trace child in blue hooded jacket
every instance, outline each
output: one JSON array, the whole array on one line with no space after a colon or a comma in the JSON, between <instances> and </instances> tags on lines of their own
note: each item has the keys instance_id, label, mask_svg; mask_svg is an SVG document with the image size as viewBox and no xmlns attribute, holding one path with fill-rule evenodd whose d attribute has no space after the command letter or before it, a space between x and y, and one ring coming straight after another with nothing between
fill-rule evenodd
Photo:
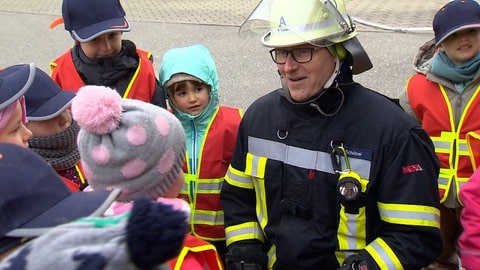
<instances>
[{"instance_id":1,"label":"child in blue hooded jacket","mask_svg":"<svg viewBox=\"0 0 480 270\"><path fill-rule=\"evenodd\" d=\"M197 44L190 46L170 49L164 55L160 66L159 79L164 89L167 100L173 112L183 125L187 141L186 161L183 168L185 175L185 182L179 196L189 202L192 212L190 222L192 234L213 244L223 260L226 251L223 212L220 201L220 191L234 150L239 123L243 114L242 109L219 106L219 79L214 60L206 47Z\"/></svg>"}]
</instances>

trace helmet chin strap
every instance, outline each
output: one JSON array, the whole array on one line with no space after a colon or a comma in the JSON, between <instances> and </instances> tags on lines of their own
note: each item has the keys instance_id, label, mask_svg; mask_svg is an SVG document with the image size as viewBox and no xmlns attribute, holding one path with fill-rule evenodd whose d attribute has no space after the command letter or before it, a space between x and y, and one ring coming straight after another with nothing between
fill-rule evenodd
<instances>
[{"instance_id":1,"label":"helmet chin strap","mask_svg":"<svg viewBox=\"0 0 480 270\"><path fill-rule=\"evenodd\" d=\"M334 81L338 75L340 70L340 62L339 57L335 54L334 53L335 63L335 68L332 74L328 80L326 82L324 86L324 89L327 89L331 87Z\"/></svg>"},{"instance_id":2,"label":"helmet chin strap","mask_svg":"<svg viewBox=\"0 0 480 270\"><path fill-rule=\"evenodd\" d=\"M279 71L279 74L281 78L282 92L285 97L290 103L299 105L311 103L313 101L317 100L322 94L326 89L330 88L338 75L340 70L340 63L341 65L339 58L336 54L333 54L333 55L335 59L335 68L333 72L329 78L325 83L322 90L316 95L312 98L304 102L297 102L293 100L290 94L290 91L288 87L284 82L283 77Z\"/></svg>"}]
</instances>

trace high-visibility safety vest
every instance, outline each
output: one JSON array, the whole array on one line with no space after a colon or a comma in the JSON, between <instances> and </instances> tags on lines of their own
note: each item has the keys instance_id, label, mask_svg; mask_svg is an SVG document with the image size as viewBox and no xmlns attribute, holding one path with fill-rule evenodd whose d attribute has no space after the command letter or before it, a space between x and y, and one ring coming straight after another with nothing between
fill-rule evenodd
<instances>
[{"instance_id":1,"label":"high-visibility safety vest","mask_svg":"<svg viewBox=\"0 0 480 270\"><path fill-rule=\"evenodd\" d=\"M220 196L220 192L236 142L236 137L242 113L240 109L221 106L209 124L203 139L196 174L192 174L191 168L188 166L188 162L185 162L183 169L185 173L185 181L181 191L179 197L188 201L191 208L191 216L190 221L192 234L206 240L225 240L223 207L221 207ZM187 155L186 160L190 159Z\"/></svg>"},{"instance_id":2,"label":"high-visibility safety vest","mask_svg":"<svg viewBox=\"0 0 480 270\"><path fill-rule=\"evenodd\" d=\"M75 192L79 192L80 190L80 186L68 179L62 176L61 177L61 178L65 184L69 189L70 191Z\"/></svg>"},{"instance_id":3,"label":"high-visibility safety vest","mask_svg":"<svg viewBox=\"0 0 480 270\"><path fill-rule=\"evenodd\" d=\"M469 151L472 164L472 168L474 172L480 165L480 130L475 130L477 131L472 131L467 133L466 138Z\"/></svg>"},{"instance_id":4,"label":"high-visibility safety vest","mask_svg":"<svg viewBox=\"0 0 480 270\"><path fill-rule=\"evenodd\" d=\"M81 186L77 184L71 180L63 176L61 176L61 177L63 181L69 189L73 192L79 192L81 187ZM81 185L85 184L86 180L85 180L82 167L80 162L79 162L71 169L75 169L80 179L80 182L83 184Z\"/></svg>"},{"instance_id":5,"label":"high-visibility safety vest","mask_svg":"<svg viewBox=\"0 0 480 270\"><path fill-rule=\"evenodd\" d=\"M191 235L187 235L182 249L177 257L168 261L168 266L173 270L201 270L205 269L216 270L224 270L223 264L214 246L206 241Z\"/></svg>"},{"instance_id":6,"label":"high-visibility safety vest","mask_svg":"<svg viewBox=\"0 0 480 270\"><path fill-rule=\"evenodd\" d=\"M480 98L477 97L480 90L480 86L476 89L471 98L466 105L462 113L457 128L455 125L453 110L448 98L445 88L441 85L427 80L423 74L415 74L409 80L407 84L407 93L409 101L413 110L422 123L422 126L429 135L433 142L435 147L435 151L440 161L441 165L438 182L440 201L444 202L451 187L454 178L455 176L457 196L461 187L470 177L473 171L466 139L466 134L471 131L480 129L480 121L477 119L480 114Z\"/></svg>"},{"instance_id":7,"label":"high-visibility safety vest","mask_svg":"<svg viewBox=\"0 0 480 270\"><path fill-rule=\"evenodd\" d=\"M139 64L124 93L123 98L135 99L150 103L153 98L155 89L155 72L153 66L150 61L151 53L138 49L137 48L137 53L139 56ZM79 88L85 85L85 83L77 72L73 62L71 49L59 57L50 64L50 70L52 79L63 89L70 91L77 92Z\"/></svg>"}]
</instances>

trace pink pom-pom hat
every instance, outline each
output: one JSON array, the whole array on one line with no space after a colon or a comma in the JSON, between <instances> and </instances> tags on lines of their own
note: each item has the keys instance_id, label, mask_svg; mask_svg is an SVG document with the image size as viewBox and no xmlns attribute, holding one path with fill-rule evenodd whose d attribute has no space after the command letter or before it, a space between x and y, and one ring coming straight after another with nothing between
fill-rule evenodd
<instances>
[{"instance_id":1,"label":"pink pom-pom hat","mask_svg":"<svg viewBox=\"0 0 480 270\"><path fill-rule=\"evenodd\" d=\"M123 188L122 194L118 197L120 201L129 201L141 196L147 196L152 199L160 198L170 189L181 173L185 157L185 136L182 126L176 117L165 109L142 101L130 99L122 99L116 91L104 86L83 86L78 92L72 103L72 116L81 128L78 137L78 146L85 174L89 183L94 190L117 188Z\"/></svg>"}]
</instances>

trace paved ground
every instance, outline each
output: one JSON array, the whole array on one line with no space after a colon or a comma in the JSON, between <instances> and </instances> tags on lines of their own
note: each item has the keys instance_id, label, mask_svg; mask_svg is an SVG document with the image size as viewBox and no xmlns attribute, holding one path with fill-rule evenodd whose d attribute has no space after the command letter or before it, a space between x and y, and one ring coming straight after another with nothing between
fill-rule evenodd
<instances>
[{"instance_id":1,"label":"paved ground","mask_svg":"<svg viewBox=\"0 0 480 270\"><path fill-rule=\"evenodd\" d=\"M273 63L267 53L267 49L261 46L259 37L243 39L239 38L237 34L239 27L259 1L251 0L122 0L123 5L132 24L133 31L125 34L125 38L135 41L138 47L149 50L154 53L157 68L165 51L172 47L201 43L207 46L216 60L221 82L221 102L227 105L236 106L246 109L251 102L259 96L279 86L278 76ZM419 46L432 37L431 24L434 13L449 0L412 0L408 1L390 0L345 0L349 14L356 19L359 32L358 36L374 63L374 69L355 77L366 86L390 96L397 96L403 88L406 79L412 73L411 64ZM28 62L35 62L41 69L48 70L48 63L72 45L72 40L61 25L51 30L47 25L61 14L61 0L0 0L0 17L2 24L0 35L2 42L0 46L0 66L4 67L13 64Z\"/></svg>"},{"instance_id":2,"label":"paved ground","mask_svg":"<svg viewBox=\"0 0 480 270\"><path fill-rule=\"evenodd\" d=\"M121 0L130 20L149 22L218 25L229 26L239 26L257 5L258 0L161 0ZM391 0L345 0L349 13L353 16L371 22L380 23L392 26L413 27L424 26L429 27L431 23L431 17L440 6L449 1L445 0L430 0L426 1L416 0L407 1ZM5 11L38 14L61 15L61 0L0 0L0 10Z\"/></svg>"}]
</instances>

